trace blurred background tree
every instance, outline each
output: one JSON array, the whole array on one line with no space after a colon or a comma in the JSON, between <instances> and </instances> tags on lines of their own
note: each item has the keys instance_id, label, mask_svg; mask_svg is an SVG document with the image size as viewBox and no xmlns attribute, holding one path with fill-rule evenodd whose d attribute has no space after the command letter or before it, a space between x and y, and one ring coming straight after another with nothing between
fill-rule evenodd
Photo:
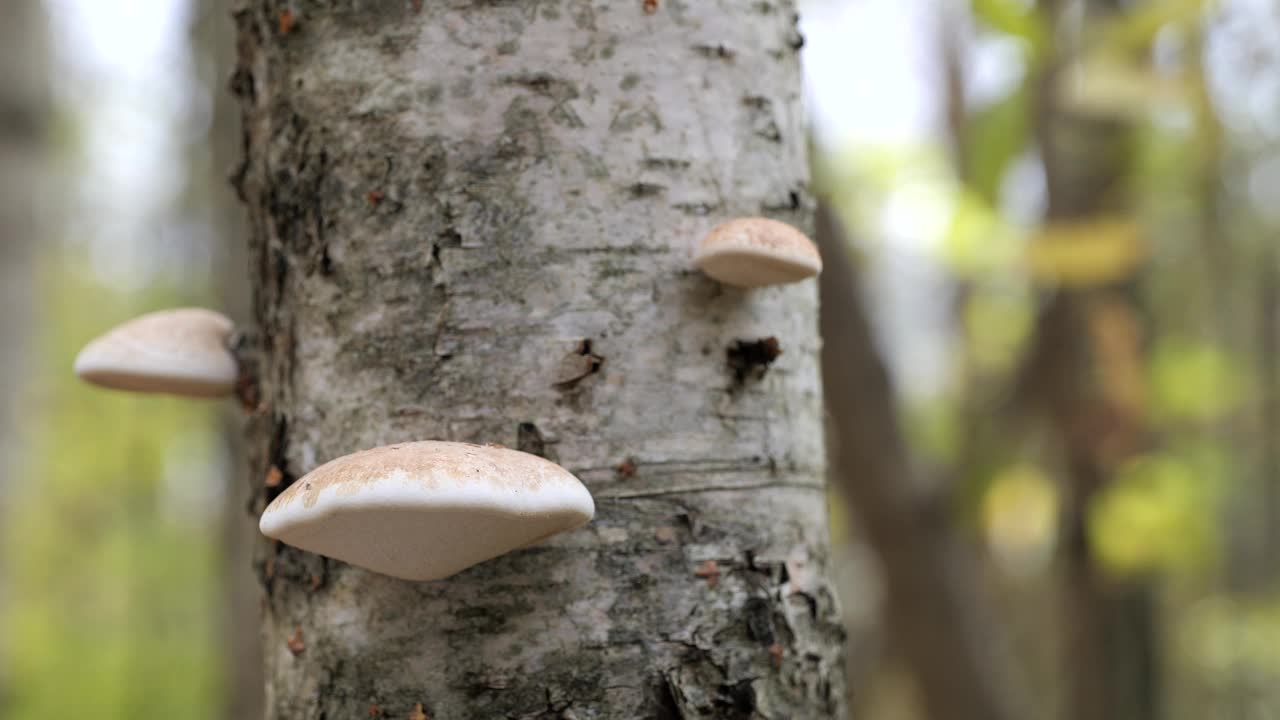
<instances>
[{"instance_id":1,"label":"blurred background tree","mask_svg":"<svg viewBox=\"0 0 1280 720\"><path fill-rule=\"evenodd\" d=\"M5 22L0 23L0 308L0 339L0 375L17 379L30 371L25 351L32 328L39 320L31 276L36 239L43 231L46 218L38 209L48 158L48 127L50 105L46 80L48 73L48 46L46 20L40 3L35 0L16 0L6 9ZM20 447L16 429L24 421L17 404L19 382L0 382L0 519L6 515L6 502ZM0 710L10 692L11 675L5 657L0 654ZM0 608L13 593L3 557L0 553Z\"/></svg>"},{"instance_id":2,"label":"blurred background tree","mask_svg":"<svg viewBox=\"0 0 1280 720\"><path fill-rule=\"evenodd\" d=\"M3 206L44 223L3 224L5 325L26 342L4 342L6 418L5 482L0 483L0 588L0 717L17 719L55 716L216 718L231 711L240 694L228 693L227 617L219 538L230 467L219 434L215 405L88 391L68 374L71 360L84 341L105 327L146 310L178 304L214 304L214 274L224 239L213 205L224 184L208 155L212 96L221 81L212 66L198 75L201 44L187 41L197 13L184 3L113 5L66 2L21 2L0 8L4 78L16 72L50 104L6 96L0 128L25 132L26 163L3 161ZM102 31L123 33L127 43L104 41ZM239 574L247 576L246 559L238 560Z\"/></svg>"},{"instance_id":3,"label":"blurred background tree","mask_svg":"<svg viewBox=\"0 0 1280 720\"><path fill-rule=\"evenodd\" d=\"M1280 256L1274 237L1280 217L1280 10L1266 0L813 0L803 3L817 189L828 205L824 321L827 363L834 463L833 526L845 552L837 568L850 632L850 689L855 717L1271 718L1280 704L1280 605L1275 557L1280 547L1280 326ZM243 318L242 234L222 176L238 148L225 146L225 8L179 0L116 3L14 0L0 8L0 304L0 394L7 411L0 423L0 717L247 717L256 713L254 636L256 604L241 545L253 532L223 429L241 423L206 406L91 392L67 372L74 350L106 325L146 309L182 303L216 304Z\"/></svg>"}]
</instances>

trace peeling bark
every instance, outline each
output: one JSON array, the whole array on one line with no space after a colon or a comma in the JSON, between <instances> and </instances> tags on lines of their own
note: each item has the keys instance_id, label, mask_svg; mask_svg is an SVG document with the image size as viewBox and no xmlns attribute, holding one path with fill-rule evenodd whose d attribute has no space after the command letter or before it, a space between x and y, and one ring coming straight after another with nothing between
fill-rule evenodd
<instances>
[{"instance_id":1,"label":"peeling bark","mask_svg":"<svg viewBox=\"0 0 1280 720\"><path fill-rule=\"evenodd\" d=\"M249 430L257 482L276 466L285 480L263 500L326 459L374 445L416 438L495 442L544 454L580 476L597 497L597 518L589 527L430 584L394 580L278 545L261 545L268 718L408 717L455 718L822 718L843 716L842 628L825 570L824 456L814 284L747 292L722 287L688 268L690 245L717 222L736 215L767 215L805 227L810 217L794 3L727 0L635 2L455 0L444 2L241 2L236 12L240 64L231 84L243 103L245 163L236 180L252 219L251 269L261 350L261 407ZM738 380L726 359L729 347L774 336L783 351L762 374Z\"/></svg>"}]
</instances>

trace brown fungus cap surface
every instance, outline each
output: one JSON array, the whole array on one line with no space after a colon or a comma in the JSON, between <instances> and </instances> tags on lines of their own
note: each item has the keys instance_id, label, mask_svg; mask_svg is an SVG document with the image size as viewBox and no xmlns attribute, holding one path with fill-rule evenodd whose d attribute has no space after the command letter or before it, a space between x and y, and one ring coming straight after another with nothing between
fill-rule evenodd
<instances>
[{"instance_id":1,"label":"brown fungus cap surface","mask_svg":"<svg viewBox=\"0 0 1280 720\"><path fill-rule=\"evenodd\" d=\"M231 320L219 313L201 308L181 308L150 313L121 324L88 343L75 358L74 371L82 379L97 386L139 393L161 393L190 397L218 397L233 393L238 374L238 362L226 345L234 327Z\"/></svg>"},{"instance_id":2,"label":"brown fungus cap surface","mask_svg":"<svg viewBox=\"0 0 1280 720\"><path fill-rule=\"evenodd\" d=\"M712 229L699 243L694 252L694 265L713 279L726 284L750 288L798 282L817 275L822 271L822 260L814 243L800 231L784 223L766 218L739 218L724 223Z\"/></svg>"},{"instance_id":3,"label":"brown fungus cap surface","mask_svg":"<svg viewBox=\"0 0 1280 720\"><path fill-rule=\"evenodd\" d=\"M437 441L421 441L384 446L337 458L305 474L269 505L259 521L262 534L296 547L401 579L432 580L444 578L476 564L586 524L594 516L594 503L588 490L571 473L544 458L500 447Z\"/></svg>"}]
</instances>

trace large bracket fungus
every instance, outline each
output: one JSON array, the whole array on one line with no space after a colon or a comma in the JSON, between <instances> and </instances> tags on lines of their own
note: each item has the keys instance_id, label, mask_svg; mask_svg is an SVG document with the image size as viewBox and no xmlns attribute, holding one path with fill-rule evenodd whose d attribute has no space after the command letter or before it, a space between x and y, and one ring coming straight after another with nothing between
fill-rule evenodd
<instances>
[{"instance_id":1,"label":"large bracket fungus","mask_svg":"<svg viewBox=\"0 0 1280 720\"><path fill-rule=\"evenodd\" d=\"M412 580L439 580L479 563L588 523L594 515L594 502L588 490L569 471L541 457L500 447L438 441L421 441L384 446L337 458L304 475L274 500L261 515L260 528L265 535L296 547L397 578Z\"/></svg>"}]
</instances>

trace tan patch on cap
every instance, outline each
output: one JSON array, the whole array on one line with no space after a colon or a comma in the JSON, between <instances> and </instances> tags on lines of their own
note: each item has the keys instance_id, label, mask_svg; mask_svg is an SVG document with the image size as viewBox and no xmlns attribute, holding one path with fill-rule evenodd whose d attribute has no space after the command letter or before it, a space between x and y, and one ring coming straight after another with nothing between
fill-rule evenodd
<instances>
[{"instance_id":1,"label":"tan patch on cap","mask_svg":"<svg viewBox=\"0 0 1280 720\"><path fill-rule=\"evenodd\" d=\"M782 254L801 256L820 262L819 254L817 248L807 236L798 230L782 222L766 218L740 218L723 223L712 229L700 244L703 249L734 247L747 247L768 250Z\"/></svg>"},{"instance_id":2,"label":"tan patch on cap","mask_svg":"<svg viewBox=\"0 0 1280 720\"><path fill-rule=\"evenodd\" d=\"M234 326L230 319L217 312L201 308L181 308L171 310L148 313L118 326L93 342L98 343L109 341L114 344L116 353L123 355L155 355L157 347L172 348L182 348L184 356L205 353L222 355L227 352L226 342Z\"/></svg>"},{"instance_id":3,"label":"tan patch on cap","mask_svg":"<svg viewBox=\"0 0 1280 720\"><path fill-rule=\"evenodd\" d=\"M534 455L497 446L438 441L420 441L383 446L343 456L318 467L297 481L276 500L281 507L302 496L306 507L313 507L323 489L332 488L341 496L356 494L362 488L399 474L425 487L437 487L442 481L457 484L483 483L495 489L514 491L536 491L549 482L577 481L560 466Z\"/></svg>"},{"instance_id":4,"label":"tan patch on cap","mask_svg":"<svg viewBox=\"0 0 1280 720\"><path fill-rule=\"evenodd\" d=\"M77 357L75 367L77 374L88 382L117 389L139 392L163 392L181 395L208 397L228 394L233 388L238 372L237 361L226 345L234 326L230 319L217 312L200 308L181 308L150 313L121 324L87 344Z\"/></svg>"}]
</instances>

